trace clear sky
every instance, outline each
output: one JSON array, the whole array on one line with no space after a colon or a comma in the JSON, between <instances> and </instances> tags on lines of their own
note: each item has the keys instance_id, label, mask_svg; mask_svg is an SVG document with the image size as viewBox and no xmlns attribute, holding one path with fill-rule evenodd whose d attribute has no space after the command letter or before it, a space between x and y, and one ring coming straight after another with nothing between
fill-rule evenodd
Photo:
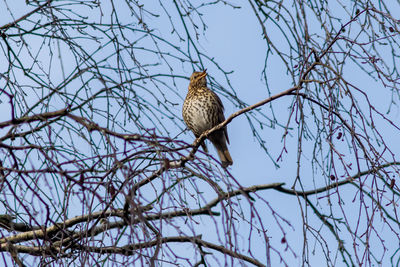
<instances>
[{"instance_id":1,"label":"clear sky","mask_svg":"<svg viewBox=\"0 0 400 267\"><path fill-rule=\"evenodd\" d=\"M242 9L230 9L221 5L217 7L213 6L203 10L203 18L208 27L204 36L200 36L200 42L205 53L214 59L227 71L234 71L229 77L231 84L239 97L249 104L253 104L269 96L261 73L264 66L267 47L262 37L262 30L248 3L243 3ZM274 162L265 153L255 139L245 117L242 116L233 120L228 126L231 143L229 147L234 161L231 171L234 177L244 186L277 182L285 182L288 189L292 186L296 177L297 137L296 130L292 131L293 136L288 138L286 146L287 151L282 162L276 162L283 146L282 127L270 128L266 127L260 132L266 142L266 146ZM274 247L281 250L289 266L299 266L301 262L301 254L303 243L303 223L297 198L270 190L260 193L272 207L276 211L290 222L293 228L287 227L287 240L296 253L297 258L289 251L283 252L286 246L280 243L282 235L272 218L265 220L271 241ZM392 93L361 71L354 72L355 66L349 61L344 76L367 93L370 101L382 113L387 112ZM268 62L267 74L272 96L293 86L284 66L276 56L271 56ZM305 144L304 151L306 156L302 164L301 180L306 191L326 185L328 179L319 172L313 174L309 160L313 145L312 141ZM360 206L357 201L359 196L353 186L340 187L340 199L345 203L344 210L348 215L347 219L350 225L356 225ZM308 224L323 235L328 242L331 255L336 255L337 244L331 233L325 228L308 207ZM385 254L384 265L389 264L389 255L395 252L399 245L398 241L388 228L380 224L378 219L376 223L386 241L386 248L390 251ZM285 97L272 103L276 117L280 119L280 123L285 124L289 115L289 107L292 97ZM399 132L377 118L377 125L385 129L382 133L395 154L400 155L400 143L393 140L392 136L399 136ZM325 261L325 257L310 233L308 233L310 266L316 266ZM328 202L334 203L332 209L338 211L338 199L335 195L329 200L318 195L311 198L318 207L329 207ZM270 38L278 41L283 36L267 22L266 27ZM383 252L379 242L371 237L371 248L377 257ZM393 107L389 116L395 123L400 121L398 105ZM335 4L331 7L338 10L337 16L343 18L343 24L351 17ZM223 98L227 116L239 109ZM224 83L224 76L215 70L215 78ZM279 266L279 259L273 254L273 266ZM335 266L344 266L338 254ZM270 117L270 111L268 106L261 109ZM257 202L260 210L269 209ZM360 106L365 105L364 99L360 97ZM352 239L345 239L346 244L352 244ZM210 72L214 71L213 66L206 66ZM357 173L357 168L353 168L351 175ZM320 27L311 23L311 29ZM346 145L345 141L343 145L337 144L338 148ZM304 210L304 201L300 200L301 204ZM281 167L276 169L275 162ZM257 245L252 247L257 251ZM185 87L181 92L185 94ZM281 42L284 47L286 42ZM190 75L191 69L186 74ZM366 170L364 165L361 170ZM351 153L347 157L352 158Z\"/></svg>"},{"instance_id":2,"label":"clear sky","mask_svg":"<svg viewBox=\"0 0 400 267\"><path fill-rule=\"evenodd\" d=\"M239 10L221 4L200 8L207 30L199 29L199 47L203 53L214 60L226 71L233 71L228 75L230 84L240 99L250 105L292 87L293 83L284 66L275 53L269 56L267 66L268 90L262 76L268 47L262 37L262 30L248 3L243 1ZM261 128L255 123L261 137L265 142L268 155L260 146L253 134L246 117L242 115L234 119L228 126L230 144L229 149L234 162L229 171L242 186L248 186L280 182L286 183L285 187L290 189L294 183L297 173L297 148L298 132L296 128L290 131L285 143L287 152L283 153L282 160L277 160L284 146L283 136L284 128L278 125L271 126L268 120L276 118L279 125L286 125L290 112L289 107L293 101L293 97L286 96L264 106L259 110L269 119L262 119L268 125ZM314 214L311 208L305 209L305 200L270 190L257 193L266 201L256 200L255 205L263 218L272 246L279 251L289 266L301 266L305 223L310 227L307 233L309 265L316 266L325 261L325 257L312 233L321 234L328 244L332 259L337 252L337 243L334 237ZM330 197L315 195L310 198L317 207L324 211L331 210L334 215L344 213L348 215L345 219L352 225L366 226L357 220L359 212L363 216L370 211L358 203L360 196L354 186L348 185L343 187ZM344 76L366 92L369 100L383 113L387 113L391 92L362 72L353 72L355 65L350 62L345 67ZM144 52L139 47L152 48L153 40L146 40L138 43L138 49L133 52L138 60L146 63L161 62L159 66L150 68L150 75L160 73L189 77L193 70L191 65L170 59L171 66L167 66L163 60ZM171 33L172 29L170 22L157 1L143 3L147 9L161 16L144 15L144 21L161 37L180 47L186 53L187 40L180 41L177 35ZM313 170L310 160L314 146L314 139L304 140L302 164L300 171L301 181L305 191L330 184L329 178L319 170ZM204 66L215 80L222 88L210 83L210 87L220 95L225 107L225 117L240 109L231 100L228 94L233 92L221 71L216 66L205 60ZM182 103L187 91L188 80L184 78L176 78L164 77L163 80L173 88L165 92L171 103L170 110L179 117ZM376 218L376 228L384 239L387 250L382 266L389 264L390 257L399 246L398 240L386 226ZM376 127L383 127L382 135L387 139L393 153L398 157L400 151L399 132L376 116ZM267 22L266 27L269 37L283 47L287 46L282 36L273 23ZM198 226L198 234L203 233L206 240L218 239L207 223L213 222L204 218ZM287 221L280 219L280 224L284 226L287 241L294 253L281 243L282 232L272 215L271 210L275 211ZM185 126L182 121L175 122L178 128L166 118L160 118L169 128L170 136L177 136ZM252 243L252 251L256 257L265 260L264 247L258 244L263 239L255 237ZM68 74L73 68L74 59L67 56L68 47L61 46L61 51L65 51L64 64L64 72ZM119 9L119 18L123 24L135 21L129 10ZM238 228L240 243L247 244L248 226L243 222ZM9 120L7 98L1 97L0 112L4 114L0 121ZM102 18L99 11L88 13L95 20L108 20L107 1ZM400 117L398 106L394 106L388 116L395 124L399 123ZM370 245L379 258L382 248L380 242L371 237ZM334 5L330 7L337 10L337 15L345 23L351 16ZM54 64L53 84L63 79L62 71ZM350 175L357 173L353 153L347 150L346 159L353 164ZM342 150L346 150L348 136L336 141L335 145ZM193 134L187 132L178 136L190 144L194 139ZM17 17L21 16L26 10L11 6L12 13ZM272 266L279 266L280 262L276 253L271 252ZM175 13L171 12L176 27L181 34L183 30ZM0 23L5 24L16 18L7 15L0 17ZM151 83L147 83L147 89L157 95L162 94ZM155 123L143 118L143 124L151 128ZM352 244L351 236L343 234L346 244ZM312 119L311 108L305 107L305 115ZM342 266L341 255L337 255L335 266ZM55 101L49 106L60 108L64 103ZM42 44L33 42L30 45L32 52ZM106 127L105 122L95 116L96 123ZM316 32L320 32L320 25L309 25ZM172 2L162 1L167 9L171 8ZM105 55L114 47L108 47L99 56ZM150 97L146 92L138 89L142 97ZM309 131L316 133L316 126L312 123ZM216 158L216 153L209 143L210 153ZM138 35L132 34L124 37L134 40ZM366 106L365 98L361 98L359 106ZM186 250L178 246L177 252L184 254ZM88 40L87 49L96 49ZM367 180L365 187L370 189L372 182ZM303 221L302 211L306 213L307 221ZM366 166L360 165L360 171L366 170ZM73 90L73 82L66 90ZM330 166L321 166L325 172ZM390 200L383 198L382 203L385 204ZM4 72L6 66L0 67L0 71ZM132 64L127 56L124 61ZM249 208L244 205L243 210L247 212ZM116 63L110 58L111 65ZM290 127L297 127L293 122ZM176 87L171 86L175 81ZM246 250L241 252L248 255ZM160 46L165 48L161 41ZM298 183L296 189L300 190Z\"/></svg>"}]
</instances>

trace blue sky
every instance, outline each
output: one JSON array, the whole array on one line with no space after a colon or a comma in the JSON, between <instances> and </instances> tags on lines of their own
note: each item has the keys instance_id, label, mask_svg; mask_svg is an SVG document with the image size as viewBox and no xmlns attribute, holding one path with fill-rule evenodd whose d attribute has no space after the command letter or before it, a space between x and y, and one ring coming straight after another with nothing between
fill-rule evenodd
<instances>
[{"instance_id":1,"label":"blue sky","mask_svg":"<svg viewBox=\"0 0 400 267\"><path fill-rule=\"evenodd\" d=\"M206 54L214 58L227 71L235 71L229 76L232 86L239 97L251 105L269 96L262 75L267 47L261 35L262 31L247 2L239 9L216 7L205 9L203 18L208 27L204 37L200 42ZM292 131L293 136L287 140L287 152L283 157L283 162L278 162L280 168L276 168L271 160L259 146L252 134L245 117L242 116L233 120L228 126L231 143L229 148L235 163L231 169L233 175L243 185L251 185L285 181L287 189L292 186L296 176L297 137L296 131ZM276 211L292 224L293 228L287 227L287 240L297 253L297 259L289 252L285 252L284 257L291 267L301 265L301 254L303 243L303 223L300 211L300 205L304 208L304 201L271 190L260 193ZM388 109L391 92L363 72L354 70L355 66L351 61L345 67L344 77L366 92L370 101L380 112L385 113ZM267 75L272 95L289 88L293 85L284 67L276 56L271 56L268 62ZM352 185L339 188L339 195L350 225L356 225L359 212L365 216L362 205L357 204L360 196ZM313 146L312 142L308 142L304 149L305 154L301 170L301 180L306 191L329 184L329 180L319 172L313 173L309 162L311 150ZM266 128L260 132L273 159L277 159L283 146L282 136L283 128ZM327 238L331 253L335 254L337 248L333 237L315 216L310 208L307 208L308 224L317 231L322 226L322 237ZM400 152L399 142L391 142L393 136L398 136L399 132L375 116L378 125L383 128L382 134L396 155ZM386 226L379 225L379 219L375 221L386 241L387 251L384 265L388 263L388 256L398 248L398 241ZM285 97L272 103L277 118L284 124L289 114L288 108L292 100L292 97ZM316 266L325 260L322 252L313 238L308 231L310 266ZM267 219L267 228L273 247L284 250L284 245L280 244L281 233L274 222ZM311 198L318 207L329 207L328 202L334 203L332 209L338 211L338 198L334 195L327 199L318 195ZM284 47L286 42L278 42L282 35L267 22L268 35ZM399 121L399 109L395 105L388 115L395 123ZM223 98L226 110L226 116L239 109ZM343 18L342 23L346 22L351 17L333 4L332 9L338 9L337 16ZM378 240L370 241L373 253L383 253ZM262 109L270 118L270 109L265 105ZM310 28L319 31L319 25L310 23ZM224 81L224 77L215 71L215 78ZM345 150L346 143L337 142L337 146ZM272 266L277 266L278 260L274 254ZM338 254L335 266L343 264ZM365 100L361 96L359 104L365 107ZM259 210L268 209L258 202ZM345 242L350 245L352 240L345 237ZM351 151L347 156L350 163L352 156ZM357 173L357 168L353 168L351 175ZM366 166L360 166L363 172ZM211 71L211 67L205 66ZM386 51L383 55L388 55Z\"/></svg>"},{"instance_id":2,"label":"blue sky","mask_svg":"<svg viewBox=\"0 0 400 267\"><path fill-rule=\"evenodd\" d=\"M234 9L221 4L200 9L207 28L205 32L200 27L198 44L201 51L214 60L226 71L233 71L228 76L231 85L238 97L248 104L253 104L293 86L291 78L276 54L271 54L267 62L268 91L262 73L268 48L262 37L262 30L248 3L243 3L242 9ZM282 161L276 162L284 145L282 137L284 130L280 125L258 129L261 137L265 140L268 154L262 149L254 136L245 116L239 116L227 126L231 143L229 147L234 163L229 170L238 182L243 186L282 182L289 188L294 184L297 173L297 148L298 132L294 123L286 141L287 153L283 153ZM312 233L320 233L329 244L330 252L335 256L337 245L333 236L313 213L309 207L305 209L304 200L271 190L267 190L258 193L266 202L258 199L255 204L260 214L264 215L263 221L273 247L281 252L289 266L299 266L302 262L303 236L304 222L311 228L307 233L308 245L307 255L310 266L318 266L325 258L317 241L312 237ZM162 81L171 86L171 90L163 91L158 89L150 82L141 85L158 97L164 93L171 102L170 110L179 118L182 103L187 91L188 80L182 77L189 77L193 70L192 65L168 58L171 70L162 58L143 52L142 47L153 48L154 40L146 39L139 43L133 53L140 62L161 64L155 67L148 67L150 75L160 73L181 76L173 80L169 77L163 77ZM350 225L357 224L358 213L364 214L371 211L359 204L357 191L351 184L340 188L339 192L329 197L325 195L315 195L310 198L316 206L326 211L332 209L333 214L345 213ZM357 67L349 61L345 67L344 77L366 92L369 99L383 114L387 111L391 92L362 72L352 70ZM147 9L161 15L159 18L144 13L143 19L151 28L155 28L155 34L178 46L186 54L187 40L180 40L172 31L169 21L159 6L159 2L144 3ZM302 162L300 173L302 184L307 191L330 183L329 178L320 170L313 170L310 162L314 144L313 139L304 141ZM228 93L233 93L224 74L208 61L204 60L204 66L216 81L209 86L218 93L224 103L226 117L239 109L230 100ZM286 96L264 106L260 110L269 119L276 118L281 125L286 125L290 112L289 107L292 103L294 97ZM389 257L398 247L398 239L376 218L376 229L381 230L388 250L384 263L388 263ZM382 135L389 140L390 147L397 156L400 152L400 143L391 141L397 139L399 131L377 118L377 127L383 127ZM285 228L287 242L295 252L296 258L291 251L285 251L285 244L281 244L282 232L273 217L269 206L292 225L279 221ZM268 20L266 26L269 37L284 49L288 49L282 35ZM183 121L175 120L176 126L166 118L159 119L169 127L170 136L179 135L184 127ZM61 45L65 74L71 72L74 66L74 59L68 55L68 47ZM218 239L208 227L209 219L203 218L197 229L209 240ZM90 9L79 10L92 16L94 20L108 21L108 10L104 7L102 18L99 11L89 13ZM257 243L262 241L256 236L252 244L252 252L264 260L264 248ZM118 16L125 24L135 20L129 10L120 8ZM52 64L52 83L56 84L63 79L58 64ZM240 243L246 244L248 228L245 223L239 225ZM337 15L345 23L352 15L341 11L338 6L332 5L330 9L338 9ZM396 124L400 117L398 106L394 106L389 116ZM175 13L171 12L175 26L183 37L183 30ZM190 144L194 140L193 135L187 132L178 136ZM89 40L84 45L88 52L96 49L96 42ZM336 140L335 145L342 151L346 151L347 141ZM138 89L137 92L151 103L153 100L147 91ZM20 8L10 7L16 18L23 14L26 10ZM102 58L115 48L108 46L95 57ZM58 109L63 103L63 99L50 102L50 108ZM271 253L272 266L278 266L280 262L276 253ZM347 148L346 161L354 163L354 154ZM127 54L122 54L123 60L128 66L135 66ZM3 114L9 114L7 102L3 102L0 106ZM152 128L157 122L144 118L143 124ZM314 32L321 34L320 24L309 25ZM141 34L134 32L124 36L132 41ZM94 120L102 126L106 123L100 116L94 116ZM41 43L30 42L32 52L39 48ZM100 82L94 80L92 90L95 91L102 86ZM175 53L176 51L159 42L159 46ZM360 98L359 106L366 107L365 98ZM311 119L311 109L305 107L306 116ZM351 244L351 236L344 234L345 242ZM12 19L8 16L3 16L2 25ZM334 266L341 266L341 259L338 255ZM74 90L74 86L78 84L72 83L64 91ZM107 62L113 66L117 65L114 57ZM301 212L307 213L307 222L303 221ZM366 180L366 187L373 187L373 182ZM353 166L350 174L354 175L358 170ZM311 124L310 131L316 132L315 124ZM48 55L43 55L41 61L48 61ZM100 110L105 102L96 102ZM379 241L370 241L372 248ZM215 150L210 148L211 154L216 157ZM363 172L367 166L361 164L360 168ZM248 213L248 208L244 204L243 210ZM341 26L336 20L335 29ZM322 166L325 172L330 166ZM375 249L381 253L381 245ZM169 8L171 3L162 2ZM223 89L218 87L215 82L222 85ZM264 122L269 125L269 121L264 118ZM383 198L382 203L386 203L387 199ZM383 55L389 55L386 49ZM140 25L133 24L139 29ZM9 119L4 117L1 121Z\"/></svg>"}]
</instances>

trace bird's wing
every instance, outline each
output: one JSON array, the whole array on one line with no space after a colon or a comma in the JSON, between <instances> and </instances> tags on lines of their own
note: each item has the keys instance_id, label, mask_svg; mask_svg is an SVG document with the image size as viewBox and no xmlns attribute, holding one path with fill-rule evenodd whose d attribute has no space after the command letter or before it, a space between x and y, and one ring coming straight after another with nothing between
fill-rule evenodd
<instances>
[{"instance_id":1,"label":"bird's wing","mask_svg":"<svg viewBox=\"0 0 400 267\"><path fill-rule=\"evenodd\" d=\"M219 110L218 115L218 123L225 121L224 112L224 107L221 100L218 96L217 94L210 90L214 96L214 97L218 103ZM228 144L230 144L228 134L227 127L224 127L223 130L224 134Z\"/></svg>"}]
</instances>

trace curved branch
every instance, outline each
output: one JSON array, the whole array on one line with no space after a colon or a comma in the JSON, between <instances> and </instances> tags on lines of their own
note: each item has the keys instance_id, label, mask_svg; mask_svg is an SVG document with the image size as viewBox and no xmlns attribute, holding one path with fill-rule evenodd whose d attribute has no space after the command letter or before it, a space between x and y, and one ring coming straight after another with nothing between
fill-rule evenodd
<instances>
[{"instance_id":1,"label":"curved branch","mask_svg":"<svg viewBox=\"0 0 400 267\"><path fill-rule=\"evenodd\" d=\"M165 237L160 239L142 243L126 245L127 246L119 247L112 246L110 247L84 247L89 251L104 254L112 254L133 255L137 254L137 250L156 246L161 243L162 244L175 242L182 243L191 243L207 248L212 249L221 253L225 255L228 255L236 258L250 263L256 266L266 266L255 259L245 255L239 253L229 249L224 246L218 245L204 240L199 236L192 237L178 236L172 237Z\"/></svg>"},{"instance_id":2,"label":"curved branch","mask_svg":"<svg viewBox=\"0 0 400 267\"><path fill-rule=\"evenodd\" d=\"M383 169L390 166L396 165L400 165L400 162L392 162L390 163L384 164L373 169L361 172L358 173L350 177L349 177L342 181L333 183L327 186L318 188L313 190L303 191L294 190L283 188L282 186L278 186L274 188L276 190L287 194L299 196L306 197L310 195L316 194L327 191L334 188L350 183L353 183L353 181L362 176L373 173L381 169Z\"/></svg>"}]
</instances>

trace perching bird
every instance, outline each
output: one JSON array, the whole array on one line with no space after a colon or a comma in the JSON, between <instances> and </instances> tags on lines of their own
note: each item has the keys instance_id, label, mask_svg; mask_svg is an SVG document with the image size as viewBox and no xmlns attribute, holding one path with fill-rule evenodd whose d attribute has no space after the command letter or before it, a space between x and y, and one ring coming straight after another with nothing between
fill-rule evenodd
<instances>
[{"instance_id":1,"label":"perching bird","mask_svg":"<svg viewBox=\"0 0 400 267\"><path fill-rule=\"evenodd\" d=\"M206 79L207 73L205 69L203 72L194 72L191 76L187 95L183 104L182 114L185 122L188 127L194 134L197 139L203 132L212 128L225 120L224 113L224 107L219 97L207 87L207 83ZM208 138L213 144L217 151L219 157L224 168L233 164L232 159L227 147L227 141L229 145L229 141L226 127L222 128L222 129L215 131L208 136ZM203 141L202 146L204 151L208 152L207 147Z\"/></svg>"}]
</instances>

